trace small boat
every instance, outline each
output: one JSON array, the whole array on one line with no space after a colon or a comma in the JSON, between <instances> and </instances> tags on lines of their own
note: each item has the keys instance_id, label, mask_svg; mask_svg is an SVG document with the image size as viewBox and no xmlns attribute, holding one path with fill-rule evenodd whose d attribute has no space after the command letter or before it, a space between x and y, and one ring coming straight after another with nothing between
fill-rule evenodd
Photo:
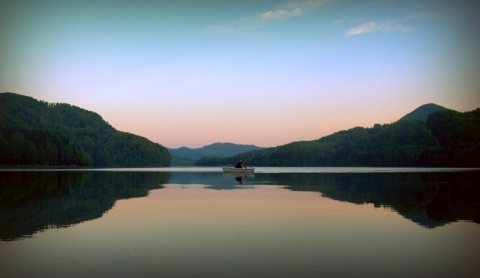
<instances>
[{"instance_id":1,"label":"small boat","mask_svg":"<svg viewBox=\"0 0 480 278\"><path fill-rule=\"evenodd\" d=\"M256 168L244 168L226 167L222 167L223 173L231 173L246 174L250 174L254 173L254 169Z\"/></svg>"}]
</instances>

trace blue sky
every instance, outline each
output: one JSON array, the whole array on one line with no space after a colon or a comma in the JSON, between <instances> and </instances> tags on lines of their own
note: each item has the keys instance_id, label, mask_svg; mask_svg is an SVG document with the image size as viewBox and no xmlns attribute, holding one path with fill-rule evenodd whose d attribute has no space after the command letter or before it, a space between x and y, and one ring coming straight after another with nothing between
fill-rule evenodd
<instances>
[{"instance_id":1,"label":"blue sky","mask_svg":"<svg viewBox=\"0 0 480 278\"><path fill-rule=\"evenodd\" d=\"M69 103L98 113L115 128L140 135L168 147L199 147L216 142L229 142L262 146L276 146L295 141L316 139L334 132L358 126L369 127L376 123L390 123L423 104L432 102L463 112L480 107L480 62L479 13L474 1L325 1L321 0L289 1L29 1L0 0L0 91L18 93L49 102Z\"/></svg>"}]
</instances>

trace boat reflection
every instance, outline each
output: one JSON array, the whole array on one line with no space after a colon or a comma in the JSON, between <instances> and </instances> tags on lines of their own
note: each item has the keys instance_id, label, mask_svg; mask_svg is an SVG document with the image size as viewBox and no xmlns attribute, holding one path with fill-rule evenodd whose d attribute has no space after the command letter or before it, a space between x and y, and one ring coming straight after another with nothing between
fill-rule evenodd
<instances>
[{"instance_id":1,"label":"boat reflection","mask_svg":"<svg viewBox=\"0 0 480 278\"><path fill-rule=\"evenodd\" d=\"M256 176L253 174L247 174L223 173L223 176L222 183L219 184L217 183L205 186L206 189L222 190L243 189L252 189L256 187L251 183L253 182L247 182L246 179L252 179ZM232 183L232 181L236 181L236 183Z\"/></svg>"},{"instance_id":2,"label":"boat reflection","mask_svg":"<svg viewBox=\"0 0 480 278\"><path fill-rule=\"evenodd\" d=\"M241 174L237 173L223 173L223 176L226 177L234 177L238 184L243 184L243 180L249 178L253 178L256 176L252 173Z\"/></svg>"}]
</instances>

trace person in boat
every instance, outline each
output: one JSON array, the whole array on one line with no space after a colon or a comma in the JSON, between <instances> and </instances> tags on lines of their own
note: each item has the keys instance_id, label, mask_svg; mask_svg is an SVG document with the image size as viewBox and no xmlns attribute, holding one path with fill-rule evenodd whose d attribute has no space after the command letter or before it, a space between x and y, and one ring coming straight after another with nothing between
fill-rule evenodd
<instances>
[{"instance_id":1,"label":"person in boat","mask_svg":"<svg viewBox=\"0 0 480 278\"><path fill-rule=\"evenodd\" d=\"M244 165L242 160L240 160L235 166L235 168L246 168Z\"/></svg>"}]
</instances>

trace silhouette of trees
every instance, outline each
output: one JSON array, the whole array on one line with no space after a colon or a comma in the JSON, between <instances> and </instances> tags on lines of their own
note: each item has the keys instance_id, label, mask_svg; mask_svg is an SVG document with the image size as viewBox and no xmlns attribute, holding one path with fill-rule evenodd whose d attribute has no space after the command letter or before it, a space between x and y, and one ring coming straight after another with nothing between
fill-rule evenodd
<instances>
[{"instance_id":1,"label":"silhouette of trees","mask_svg":"<svg viewBox=\"0 0 480 278\"><path fill-rule=\"evenodd\" d=\"M267 166L382 166L414 167L423 166L435 167L439 166L450 167L480 167L480 109L465 113L461 113L447 109L443 109L432 113L425 123L417 120L407 119L402 119L394 123L381 125L376 124L371 128L356 127L348 130L341 131L317 140L296 142L277 147L264 149L245 153L229 158L203 158L197 161L196 165L212 166L230 164L241 159L246 165Z\"/></svg>"}]
</instances>

